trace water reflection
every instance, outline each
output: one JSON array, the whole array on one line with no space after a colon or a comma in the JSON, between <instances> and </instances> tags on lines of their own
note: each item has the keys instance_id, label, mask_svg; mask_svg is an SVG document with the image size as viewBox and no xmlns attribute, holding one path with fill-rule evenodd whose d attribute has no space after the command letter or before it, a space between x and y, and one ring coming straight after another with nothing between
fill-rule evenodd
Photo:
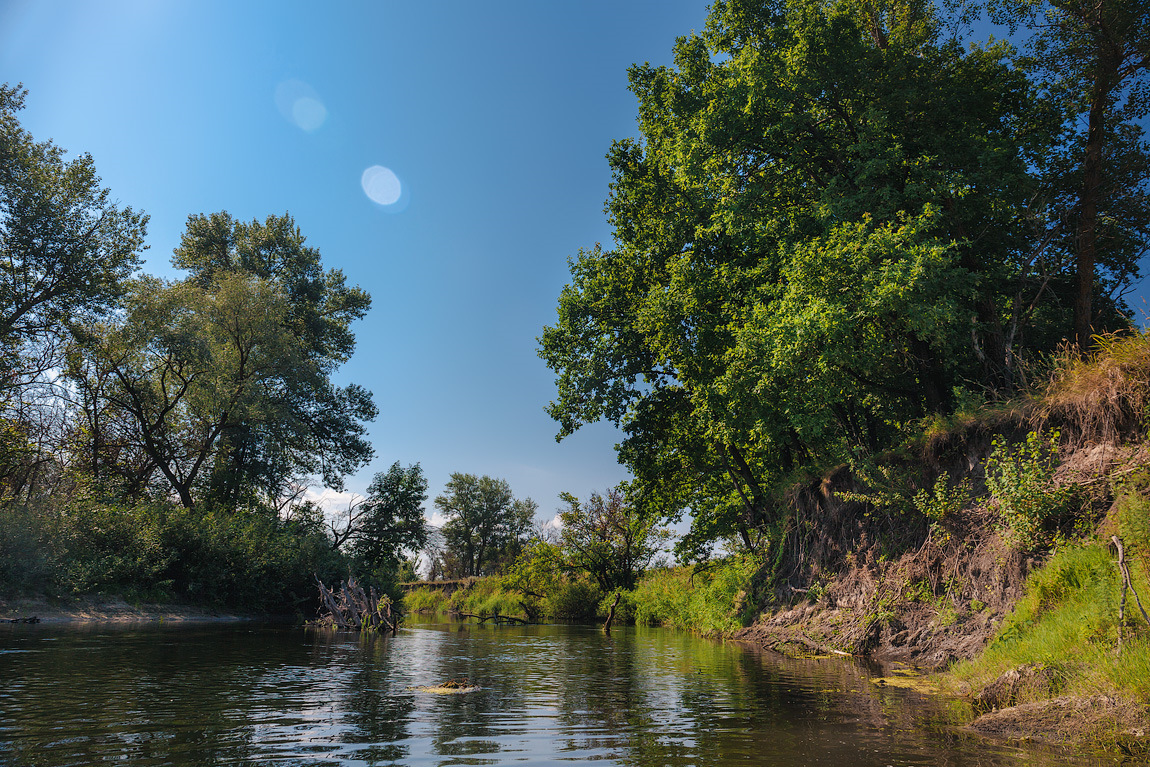
<instances>
[{"instance_id":1,"label":"water reflection","mask_svg":"<svg viewBox=\"0 0 1150 767\"><path fill-rule=\"evenodd\" d=\"M838 765L1050 765L1095 763L995 746L938 725L939 710L908 691L874 687L864 665L843 660L791 661L766 653L654 629L622 629L607 635L593 628L562 626L504 627L430 624L407 628L395 637L371 637L249 625L128 628L0 627L0 764L51 765L117 763L195 765L262 763L325 765L414 765L545 764L592 759L619 765L833 764ZM464 695L436 695L412 689L466 676L484 689Z\"/></svg>"}]
</instances>

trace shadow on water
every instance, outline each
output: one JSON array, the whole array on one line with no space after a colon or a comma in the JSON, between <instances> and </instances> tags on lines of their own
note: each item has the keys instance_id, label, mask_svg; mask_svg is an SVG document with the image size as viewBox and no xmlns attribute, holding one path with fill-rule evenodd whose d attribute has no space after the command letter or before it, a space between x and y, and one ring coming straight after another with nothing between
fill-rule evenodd
<instances>
[{"instance_id":1,"label":"shadow on water","mask_svg":"<svg viewBox=\"0 0 1150 767\"><path fill-rule=\"evenodd\" d=\"M0 626L0 765L81 765L110 763L192 765L263 763L323 765L542 764L588 760L633 766L757 764L776 765L1051 765L1100 763L992 744L946 726L942 708L912 691L875 687L865 664L841 659L795 661L740 645L716 643L660 629L623 628L606 635L592 626L498 626L442 623L409 626L393 638L244 624L124 627ZM483 688L466 694L434 694L416 689L465 677Z\"/></svg>"}]
</instances>

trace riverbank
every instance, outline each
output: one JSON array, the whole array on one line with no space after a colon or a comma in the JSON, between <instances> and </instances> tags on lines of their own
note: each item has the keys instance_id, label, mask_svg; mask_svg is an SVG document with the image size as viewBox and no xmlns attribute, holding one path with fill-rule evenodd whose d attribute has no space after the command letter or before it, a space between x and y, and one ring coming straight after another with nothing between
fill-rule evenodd
<instances>
[{"instance_id":1,"label":"riverbank","mask_svg":"<svg viewBox=\"0 0 1150 767\"><path fill-rule=\"evenodd\" d=\"M0 622L21 621L34 618L43 623L85 623L236 622L261 619L256 616L230 611L215 610L199 606L146 603L130 603L119 597L83 597L71 600L23 599L0 599Z\"/></svg>"},{"instance_id":2,"label":"riverbank","mask_svg":"<svg viewBox=\"0 0 1150 767\"><path fill-rule=\"evenodd\" d=\"M1140 598L1150 596L1150 455L1146 438L1150 396L1150 339L1141 335L1108 342L1105 353L1091 360L1067 361L1041 393L930 425L904 445L866 465L839 468L795 486L784 500L789 517L778 557L758 578L758 617L734 636L791 655L847 654L868 657L891 669L930 674L930 683L957 701L971 730L994 737L1145 754L1150 745L1150 618L1140 611Z\"/></svg>"}]
</instances>

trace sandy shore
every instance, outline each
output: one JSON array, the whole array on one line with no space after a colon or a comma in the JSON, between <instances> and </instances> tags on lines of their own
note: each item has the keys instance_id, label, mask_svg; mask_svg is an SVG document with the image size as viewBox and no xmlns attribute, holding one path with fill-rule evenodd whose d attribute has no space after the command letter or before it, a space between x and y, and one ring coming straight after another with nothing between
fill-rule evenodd
<instances>
[{"instance_id":1,"label":"sandy shore","mask_svg":"<svg viewBox=\"0 0 1150 767\"><path fill-rule=\"evenodd\" d=\"M0 623L23 619L36 618L43 623L98 622L119 623L156 622L222 622L256 620L256 616L183 605L138 603L133 604L117 597L96 598L89 597L67 601L52 601L41 599L0 599Z\"/></svg>"}]
</instances>

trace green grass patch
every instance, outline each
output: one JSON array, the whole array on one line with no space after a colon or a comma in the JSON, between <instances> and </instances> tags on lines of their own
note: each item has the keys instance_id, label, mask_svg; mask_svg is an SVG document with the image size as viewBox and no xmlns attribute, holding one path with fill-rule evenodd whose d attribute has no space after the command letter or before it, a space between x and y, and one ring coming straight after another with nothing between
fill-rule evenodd
<instances>
[{"instance_id":1,"label":"green grass patch","mask_svg":"<svg viewBox=\"0 0 1150 767\"><path fill-rule=\"evenodd\" d=\"M1086 695L1119 693L1150 703L1150 631L1137 609L1132 595L1128 595L1123 632L1122 654L1118 654L1118 618L1121 582L1115 558L1106 543L1094 541L1063 548L1042 568L1033 573L1027 583L1027 593L1004 622L994 640L976 660L959 664L947 675L951 684L977 691L994 682L1003 672L1033 663L1055 671L1058 694ZM1141 595L1150 595L1144 570L1131 562L1134 585Z\"/></svg>"},{"instance_id":2,"label":"green grass patch","mask_svg":"<svg viewBox=\"0 0 1150 767\"><path fill-rule=\"evenodd\" d=\"M753 618L754 606L747 596L751 591L751 579L761 566L758 560L748 555L731 557L701 569L685 567L656 570L645 575L631 595L631 611L637 623L676 628L707 636L721 636L728 635L747 625Z\"/></svg>"}]
</instances>

